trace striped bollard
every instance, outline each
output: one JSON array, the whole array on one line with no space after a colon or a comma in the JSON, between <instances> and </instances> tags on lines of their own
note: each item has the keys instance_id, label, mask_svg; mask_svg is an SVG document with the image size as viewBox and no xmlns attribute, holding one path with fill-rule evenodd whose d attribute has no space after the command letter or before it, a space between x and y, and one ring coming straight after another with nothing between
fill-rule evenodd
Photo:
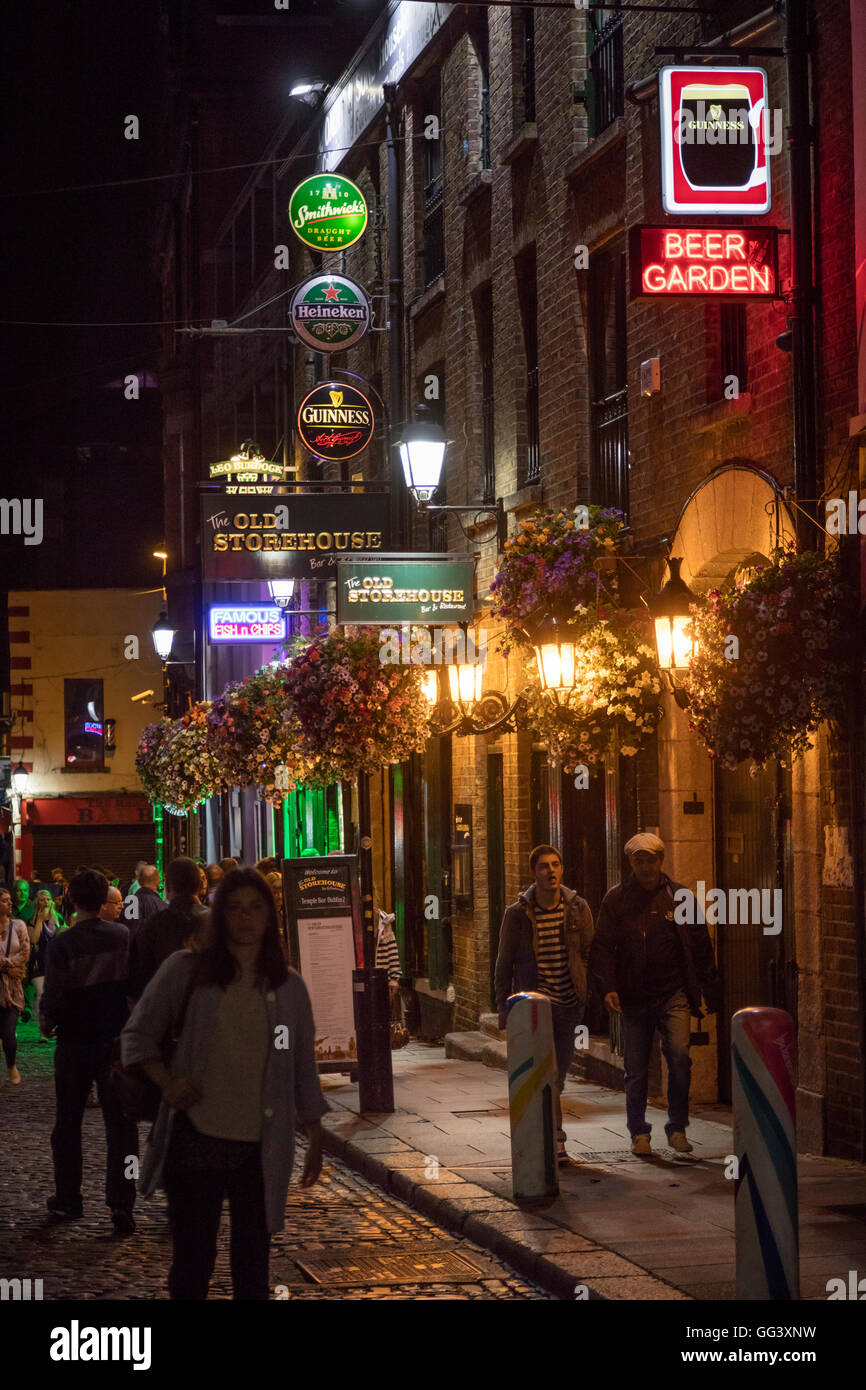
<instances>
[{"instance_id":1,"label":"striped bollard","mask_svg":"<svg viewBox=\"0 0 866 1390\"><path fill-rule=\"evenodd\" d=\"M739 1300L793 1300L799 1298L798 1207L795 1112L796 1042L793 1020L787 1012L771 1007L748 1007L733 1015L731 1030L734 1149L737 1160L735 1192L736 1287Z\"/></svg>"},{"instance_id":2,"label":"striped bollard","mask_svg":"<svg viewBox=\"0 0 866 1390\"><path fill-rule=\"evenodd\" d=\"M555 1151L554 1089L556 1085L556 1069L550 1000L536 991L513 994L507 1001L507 1052L512 1162L512 1179L514 1199L521 1202L542 1202L556 1197L559 1190Z\"/></svg>"}]
</instances>

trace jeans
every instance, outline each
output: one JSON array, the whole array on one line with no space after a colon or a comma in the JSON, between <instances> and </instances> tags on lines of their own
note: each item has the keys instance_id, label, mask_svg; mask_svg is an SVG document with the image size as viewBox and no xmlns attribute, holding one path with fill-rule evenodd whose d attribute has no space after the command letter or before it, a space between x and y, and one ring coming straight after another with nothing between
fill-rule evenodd
<instances>
[{"instance_id":1,"label":"jeans","mask_svg":"<svg viewBox=\"0 0 866 1390\"><path fill-rule=\"evenodd\" d=\"M566 1136L563 1126L561 1104L561 1095L573 1055L575 1030L580 1022L583 1010L581 1005L561 1005L551 1001L551 1010L557 1073L557 1089L555 1097L555 1113L557 1140L560 1145L565 1143Z\"/></svg>"},{"instance_id":2,"label":"jeans","mask_svg":"<svg viewBox=\"0 0 866 1390\"><path fill-rule=\"evenodd\" d=\"M15 1006L0 1007L0 1037L7 1067L12 1068L15 1063L17 1048L17 1037L16 1033L19 1011Z\"/></svg>"},{"instance_id":3,"label":"jeans","mask_svg":"<svg viewBox=\"0 0 866 1390\"><path fill-rule=\"evenodd\" d=\"M627 1124L631 1137L651 1133L651 1127L646 1121L649 1058L655 1029L659 1031L662 1041L662 1050L668 1066L668 1122L664 1129L669 1138L673 1132L685 1130L689 1120L688 1105L691 1063L689 1052L691 1007L685 994L681 990L659 1005L623 1009L625 1081Z\"/></svg>"},{"instance_id":4,"label":"jeans","mask_svg":"<svg viewBox=\"0 0 866 1390\"><path fill-rule=\"evenodd\" d=\"M51 1137L56 1196L63 1205L76 1206L81 1202L82 1162L82 1118L92 1083L96 1081L105 1129L107 1150L106 1173L106 1204L114 1211L132 1212L136 1193L135 1179L125 1176L128 1157L138 1155L138 1127L121 1110L108 1089L107 1081L112 1045L112 1041L82 1042L61 1039L57 1043L55 1058L56 1121Z\"/></svg>"},{"instance_id":5,"label":"jeans","mask_svg":"<svg viewBox=\"0 0 866 1390\"><path fill-rule=\"evenodd\" d=\"M199 1134L183 1111L176 1115L162 1182L167 1194L174 1249L168 1284L171 1300L205 1301L217 1254L217 1240L224 1196L228 1195L230 1218L230 1261L234 1300L268 1301L270 1238L267 1228L260 1144L227 1141Z\"/></svg>"}]
</instances>

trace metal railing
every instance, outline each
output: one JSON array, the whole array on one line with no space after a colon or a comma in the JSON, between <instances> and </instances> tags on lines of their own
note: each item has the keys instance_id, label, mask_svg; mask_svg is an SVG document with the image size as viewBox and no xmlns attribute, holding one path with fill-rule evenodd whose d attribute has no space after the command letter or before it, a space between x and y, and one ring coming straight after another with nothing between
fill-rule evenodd
<instances>
[{"instance_id":1,"label":"metal railing","mask_svg":"<svg viewBox=\"0 0 866 1390\"><path fill-rule=\"evenodd\" d=\"M604 507L615 507L628 514L628 424L627 387L592 404L592 468L591 491L593 501Z\"/></svg>"},{"instance_id":2,"label":"metal railing","mask_svg":"<svg viewBox=\"0 0 866 1390\"><path fill-rule=\"evenodd\" d=\"M482 363L482 400L481 404L483 487L482 498L485 502L494 500L496 489L493 379L493 361L488 359Z\"/></svg>"},{"instance_id":3,"label":"metal railing","mask_svg":"<svg viewBox=\"0 0 866 1390\"><path fill-rule=\"evenodd\" d=\"M526 123L533 123L536 118L535 57L535 39L534 12L530 7L524 10L523 25L523 118Z\"/></svg>"},{"instance_id":4,"label":"metal railing","mask_svg":"<svg viewBox=\"0 0 866 1390\"><path fill-rule=\"evenodd\" d=\"M526 441L527 445L525 482L530 483L539 481L541 474L541 468L539 442L539 378L538 367L528 369L525 400L526 406Z\"/></svg>"},{"instance_id":5,"label":"metal railing","mask_svg":"<svg viewBox=\"0 0 866 1390\"><path fill-rule=\"evenodd\" d=\"M598 22L593 17L594 45L590 60L590 67L594 97L593 108L593 135L600 135L624 110L623 23L623 14L615 14L595 28Z\"/></svg>"}]
</instances>

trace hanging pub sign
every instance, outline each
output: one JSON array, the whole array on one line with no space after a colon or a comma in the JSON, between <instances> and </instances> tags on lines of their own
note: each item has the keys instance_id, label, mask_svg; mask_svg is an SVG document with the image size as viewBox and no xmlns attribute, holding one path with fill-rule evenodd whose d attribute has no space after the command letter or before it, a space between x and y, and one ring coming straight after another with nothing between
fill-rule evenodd
<instances>
[{"instance_id":1,"label":"hanging pub sign","mask_svg":"<svg viewBox=\"0 0 866 1390\"><path fill-rule=\"evenodd\" d=\"M394 625L408 623L423 625L442 623L454 624L472 621L474 606L474 559L463 556L444 556L438 554L408 558L386 554L372 559L344 556L338 560L336 569L337 589L336 624Z\"/></svg>"},{"instance_id":2,"label":"hanging pub sign","mask_svg":"<svg viewBox=\"0 0 866 1390\"><path fill-rule=\"evenodd\" d=\"M702 67L664 67L659 76L662 165L662 200L667 213L764 214L771 208L768 138L767 73L761 68L710 68Z\"/></svg>"},{"instance_id":3,"label":"hanging pub sign","mask_svg":"<svg viewBox=\"0 0 866 1390\"><path fill-rule=\"evenodd\" d=\"M355 243L364 233L367 222L367 207L363 194L356 184L344 176L322 172L312 176L297 186L291 195L288 211L293 230L302 242L314 251L343 250Z\"/></svg>"},{"instance_id":4,"label":"hanging pub sign","mask_svg":"<svg viewBox=\"0 0 866 1390\"><path fill-rule=\"evenodd\" d=\"M779 296L777 228L772 227L688 228L638 226L631 229L629 240L629 259L632 297L701 297L771 299Z\"/></svg>"},{"instance_id":5,"label":"hanging pub sign","mask_svg":"<svg viewBox=\"0 0 866 1390\"><path fill-rule=\"evenodd\" d=\"M336 561L340 554L374 555L387 550L389 535L389 498L383 493L294 494L268 498L263 504L255 500L227 499L222 493L206 492L201 499L201 543L204 580L266 583L271 578L334 579Z\"/></svg>"},{"instance_id":6,"label":"hanging pub sign","mask_svg":"<svg viewBox=\"0 0 866 1390\"><path fill-rule=\"evenodd\" d=\"M302 342L320 352L344 351L356 345L367 333L371 320L371 306L364 289L351 279L341 275L317 275L304 281L295 292L290 305L290 324Z\"/></svg>"},{"instance_id":7,"label":"hanging pub sign","mask_svg":"<svg viewBox=\"0 0 866 1390\"><path fill-rule=\"evenodd\" d=\"M357 389L344 383L329 381L317 385L302 401L298 411L297 426L300 437L306 448L319 458L334 461L345 461L354 457L365 449L372 439L375 427L375 417L369 400Z\"/></svg>"},{"instance_id":8,"label":"hanging pub sign","mask_svg":"<svg viewBox=\"0 0 866 1390\"><path fill-rule=\"evenodd\" d=\"M284 611L273 605L221 605L210 605L208 612L208 630L210 641L216 643L261 643L286 640L286 620Z\"/></svg>"}]
</instances>

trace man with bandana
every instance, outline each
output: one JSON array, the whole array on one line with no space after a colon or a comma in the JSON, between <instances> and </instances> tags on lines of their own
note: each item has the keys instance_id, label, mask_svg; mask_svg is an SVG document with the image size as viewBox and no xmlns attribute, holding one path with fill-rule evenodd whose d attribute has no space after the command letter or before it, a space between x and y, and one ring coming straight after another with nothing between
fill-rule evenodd
<instances>
[{"instance_id":1,"label":"man with bandana","mask_svg":"<svg viewBox=\"0 0 866 1390\"><path fill-rule=\"evenodd\" d=\"M664 844L657 835L641 832L630 839L624 848L631 872L624 881L609 891L601 903L588 967L608 1010L623 1017L626 1109L633 1154L651 1156L651 1127L646 1120L649 1059L655 1030L659 1031L668 1068L668 1122L665 1128L669 1147L682 1154L693 1151L686 1137L691 1064L689 1048L691 1016L701 1017L701 997L709 1013L716 1012L722 999L711 940L704 921L679 925L674 917L675 895L682 886L663 873Z\"/></svg>"}]
</instances>

